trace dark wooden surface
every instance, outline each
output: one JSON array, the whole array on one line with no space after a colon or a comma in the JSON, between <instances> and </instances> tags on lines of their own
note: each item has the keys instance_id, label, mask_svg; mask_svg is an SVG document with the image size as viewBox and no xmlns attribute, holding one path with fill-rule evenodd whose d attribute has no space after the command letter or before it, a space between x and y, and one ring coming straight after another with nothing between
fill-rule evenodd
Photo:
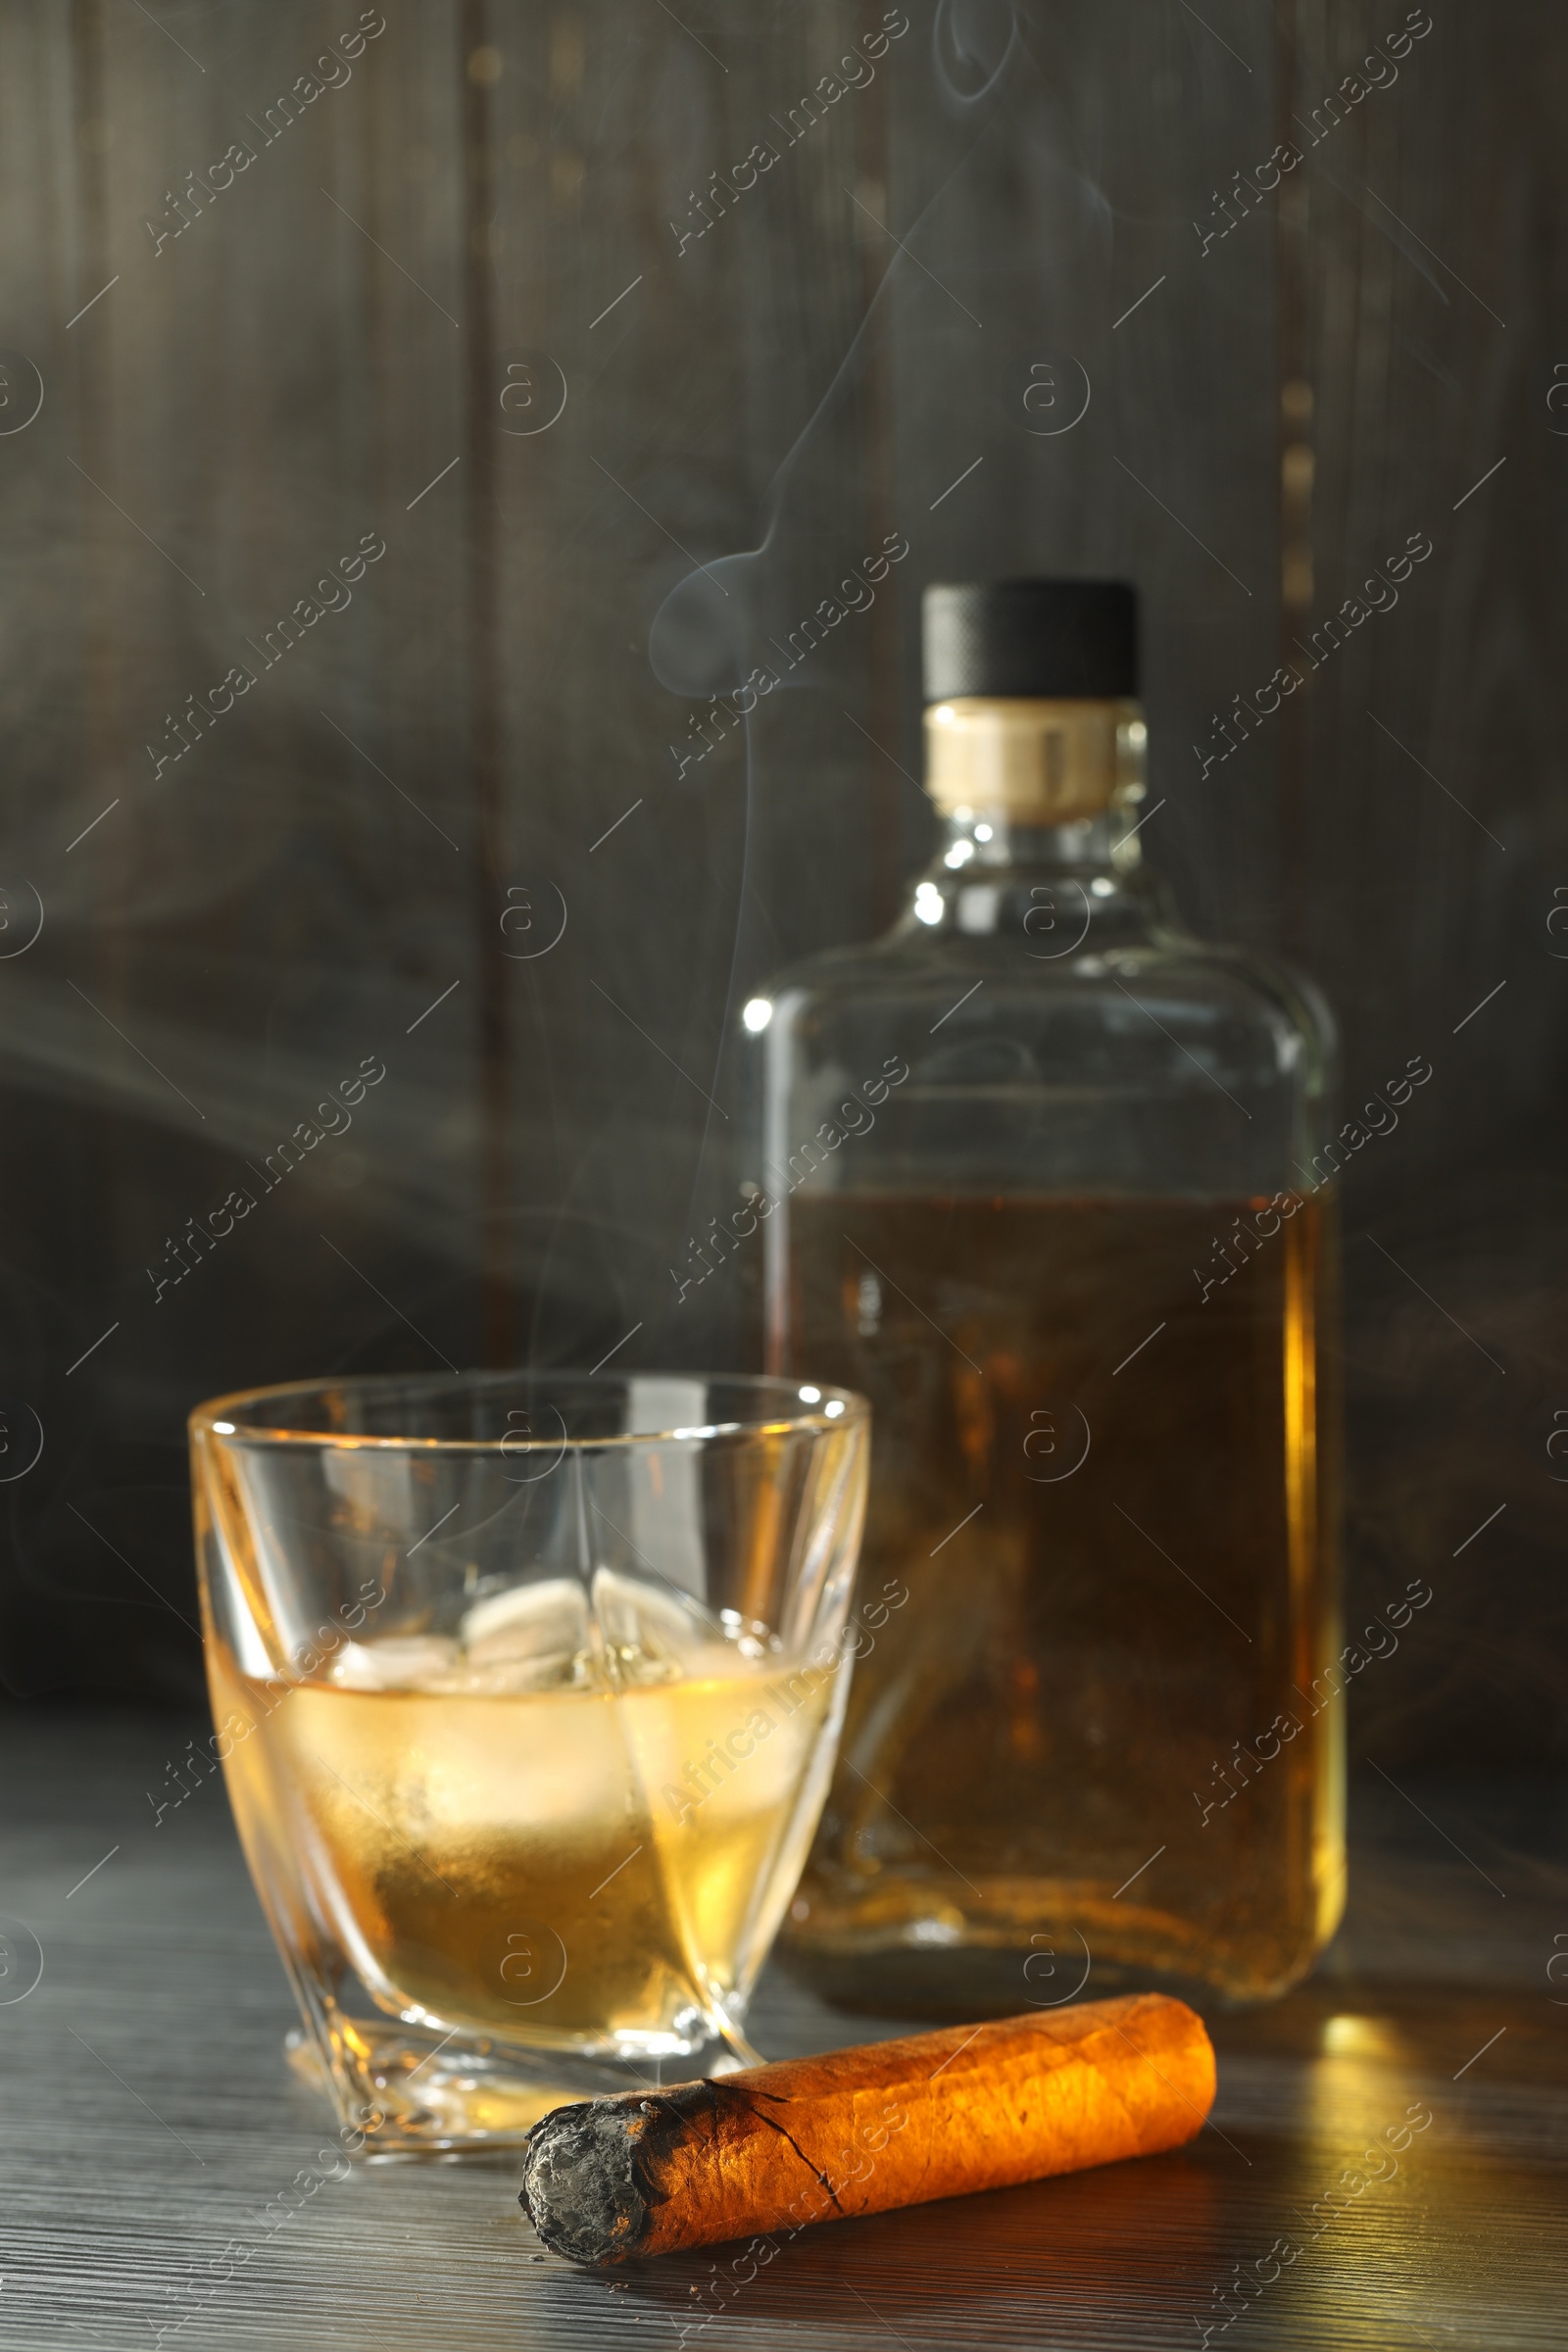
<instances>
[{"instance_id":1,"label":"dark wooden surface","mask_svg":"<svg viewBox=\"0 0 1568 2352\"><path fill-rule=\"evenodd\" d=\"M0 2006L0 2183L7 2352L129 2352L159 2339L194 2352L226 2345L288 2352L323 2344L421 2352L678 2341L729 2346L1044 2345L1116 2352L1196 2345L1238 2267L1262 2295L1217 2341L1229 2345L1544 2352L1564 2343L1562 2223L1568 2184L1568 1882L1561 1786L1431 1780L1357 1788L1351 1916L1314 1978L1275 2008L1213 2021L1221 2075L1213 2125L1183 2152L1048 2183L807 2232L696 2332L722 2250L601 2277L544 2258L515 2204L517 2160L355 2168L270 2235L251 2219L315 2161L331 2126L280 2056L291 2001L243 1870L220 1785L207 1786L154 1831L146 1796L196 1727L178 1718L14 1709L0 1728L0 1907L42 1946L43 1977L25 1997ZM770 1974L753 2018L760 2045L779 2057L898 2030L828 2011ZM1414 2106L1432 2114L1390 2179L1351 2193L1362 2152ZM1342 2215L1309 2212L1338 2185Z\"/></svg>"}]
</instances>

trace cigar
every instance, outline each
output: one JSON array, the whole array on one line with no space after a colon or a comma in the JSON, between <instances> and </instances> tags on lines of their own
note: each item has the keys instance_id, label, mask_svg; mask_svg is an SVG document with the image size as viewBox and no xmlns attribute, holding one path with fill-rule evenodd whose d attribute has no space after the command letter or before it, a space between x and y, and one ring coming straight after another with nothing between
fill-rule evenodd
<instances>
[{"instance_id":1,"label":"cigar","mask_svg":"<svg viewBox=\"0 0 1568 2352\"><path fill-rule=\"evenodd\" d=\"M558 2108L529 2132L520 2202L547 2248L577 2263L606 2265L741 2237L792 2236L806 2226L1007 2185L1177 2147L1193 2137L1206 2119L1216 2087L1213 2050L1201 2021L1179 1999L1145 1993L781 2062L648 2096L635 2091Z\"/></svg>"}]
</instances>

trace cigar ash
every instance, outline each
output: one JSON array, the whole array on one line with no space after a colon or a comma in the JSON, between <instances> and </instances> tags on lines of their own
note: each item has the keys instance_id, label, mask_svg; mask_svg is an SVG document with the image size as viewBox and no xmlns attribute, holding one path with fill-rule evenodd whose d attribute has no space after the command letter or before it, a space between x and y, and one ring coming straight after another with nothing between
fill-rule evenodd
<instances>
[{"instance_id":1,"label":"cigar ash","mask_svg":"<svg viewBox=\"0 0 1568 2352\"><path fill-rule=\"evenodd\" d=\"M548 2135L530 2138L521 2201L547 2249L578 2263L612 2260L636 2249L641 2240L648 2209L648 2192L637 2153L648 2123L641 2111L613 2107L608 2102L587 2102L554 2112Z\"/></svg>"},{"instance_id":2,"label":"cigar ash","mask_svg":"<svg viewBox=\"0 0 1568 2352\"><path fill-rule=\"evenodd\" d=\"M657 2096L607 2098L557 2109L530 2134L520 2200L546 2248L571 2261L601 2263L626 2259L644 2250L652 2212L670 2193L659 2185L693 2128L708 2124L716 2134L728 2113L762 2122L789 2140L786 2129L766 2112L767 2098L726 2081L704 2080ZM840 2204L831 2183L797 2147L802 2167L819 2182L833 2208Z\"/></svg>"}]
</instances>

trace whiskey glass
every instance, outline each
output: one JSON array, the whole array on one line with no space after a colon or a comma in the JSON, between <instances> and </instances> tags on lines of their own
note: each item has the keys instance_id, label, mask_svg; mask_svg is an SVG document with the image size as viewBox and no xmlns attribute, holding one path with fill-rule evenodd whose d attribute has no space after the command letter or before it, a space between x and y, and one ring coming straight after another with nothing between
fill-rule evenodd
<instances>
[{"instance_id":1,"label":"whiskey glass","mask_svg":"<svg viewBox=\"0 0 1568 2352\"><path fill-rule=\"evenodd\" d=\"M562 2100L760 2062L742 2033L748 2000L798 1877L827 1788L850 1680L846 1623L864 1508L870 1408L854 1393L778 1379L486 1373L349 1379L261 1390L205 1403L190 1416L196 1532L215 1735L247 1861L302 2013L289 2054L375 2153L454 2150L514 2140Z\"/></svg>"}]
</instances>

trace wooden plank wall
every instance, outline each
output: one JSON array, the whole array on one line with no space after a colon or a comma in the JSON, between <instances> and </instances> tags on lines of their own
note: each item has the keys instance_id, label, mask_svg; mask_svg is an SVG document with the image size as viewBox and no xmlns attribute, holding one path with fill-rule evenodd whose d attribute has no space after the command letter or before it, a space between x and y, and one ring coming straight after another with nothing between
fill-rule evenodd
<instances>
[{"instance_id":1,"label":"wooden plank wall","mask_svg":"<svg viewBox=\"0 0 1568 2352\"><path fill-rule=\"evenodd\" d=\"M739 1296L677 1317L667 1268L728 1186L726 1023L736 1000L784 959L877 929L931 838L918 773L916 603L926 578L1033 568L1128 573L1145 591L1157 858L1199 925L1298 955L1341 1007L1352 1093L1425 1052L1436 1075L1398 1133L1357 1157L1347 1184L1354 1596L1429 1573L1444 1603L1363 1704L1377 1754L1419 1753L1461 1718L1498 1758L1541 1756L1561 1732L1538 1631L1560 1622L1549 1468L1561 989L1545 927L1559 851L1550 777L1558 446L1548 409L1563 174L1550 129L1564 71L1547 0L1437 18L1397 70L1317 138L1294 129L1404 12L1328 1L601 1L393 0L365 11L247 0L10 0L0 12L0 159L13 415L37 369L44 408L0 440L6 635L0 864L22 920L41 893L43 935L0 965L4 1387L40 1419L46 1450L5 1504L0 1671L16 1693L193 1689L180 1418L222 1386L333 1368L530 1358L589 1364L638 1323L627 1363L740 1354ZM1382 558L1424 529L1435 545L1417 579L1228 760L1203 762L1234 695L1250 695ZM909 549L876 595L735 729L711 708L889 534ZM366 1058L387 1073L286 1182L246 1176ZM180 1234L247 1183L259 1206L178 1282ZM236 669L255 682L179 751L178 714ZM1264 195L1257 169L1294 136L1303 161ZM1455 1561L1451 1547L1500 1500L1505 1517ZM1456 1037L1451 1026L1501 976L1509 986ZM277 623L318 611L283 653Z\"/></svg>"},{"instance_id":2,"label":"wooden plank wall","mask_svg":"<svg viewBox=\"0 0 1568 2352\"><path fill-rule=\"evenodd\" d=\"M1568 814L1561 796L1564 423L1546 405L1562 341L1566 172L1554 128L1568 85L1562 20L1552 8L1439 9L1389 85L1352 102L1331 131L1322 102L1407 12L1297 0L1281 111L1299 118L1301 202L1280 251L1283 301L1312 391L1314 620L1333 610L1413 530L1435 546L1398 604L1356 627L1300 697L1283 774L1292 858L1285 877L1286 938L1329 985L1345 1028L1347 1111L1418 1054L1435 1071L1397 1131L1362 1149L1345 1181L1350 1599L1369 1613L1419 1574L1436 1592L1418 1640L1363 1679L1354 1719L1362 1748L1391 1767L1403 1754L1523 1762L1563 1755L1564 1502L1552 1415L1567 1404L1561 1077L1568 988L1547 920L1568 868ZM1283 646L1308 633L1287 609Z\"/></svg>"}]
</instances>

